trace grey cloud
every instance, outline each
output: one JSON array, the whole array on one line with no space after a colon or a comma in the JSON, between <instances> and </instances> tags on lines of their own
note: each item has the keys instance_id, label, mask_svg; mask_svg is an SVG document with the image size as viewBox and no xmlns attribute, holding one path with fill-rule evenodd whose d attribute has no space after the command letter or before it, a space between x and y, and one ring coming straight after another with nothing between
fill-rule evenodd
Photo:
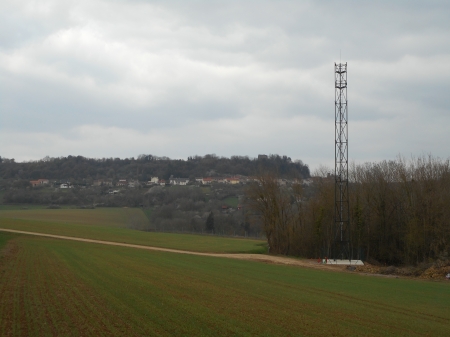
<instances>
[{"instance_id":1,"label":"grey cloud","mask_svg":"<svg viewBox=\"0 0 450 337\"><path fill-rule=\"evenodd\" d=\"M437 155L448 156L448 150L440 145L450 142L450 137L441 128L449 122L449 112L450 54L450 5L444 1L363 2L359 1L236 1L226 2L196 1L82 1L73 2L36 1L3 1L0 7L0 130L6 134L28 136L29 144L1 144L0 154L17 152L24 158L35 150L32 139L38 134L56 144L49 155L66 155L79 148L93 156L100 156L109 151L107 144L91 148L85 141L97 133L109 140L110 131L139 142L158 143L158 154L176 157L212 152L220 155L245 154L252 152L280 152L315 164L333 157L334 104L333 65L342 50L342 61L349 61L349 105L351 140L350 151L355 159L380 158L403 152L437 150ZM119 156L136 155L134 146L124 140ZM196 137L209 139L208 143L197 141Z\"/></svg>"}]
</instances>

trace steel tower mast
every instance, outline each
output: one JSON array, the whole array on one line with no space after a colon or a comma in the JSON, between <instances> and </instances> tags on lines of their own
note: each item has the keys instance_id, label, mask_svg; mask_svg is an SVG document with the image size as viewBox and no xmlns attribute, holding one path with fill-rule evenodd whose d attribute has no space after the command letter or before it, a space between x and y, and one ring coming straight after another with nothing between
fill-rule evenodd
<instances>
[{"instance_id":1,"label":"steel tower mast","mask_svg":"<svg viewBox=\"0 0 450 337\"><path fill-rule=\"evenodd\" d=\"M333 254L333 259L351 259L350 251L349 204L348 179L348 111L347 88L347 63L335 64L335 158L335 213Z\"/></svg>"}]
</instances>

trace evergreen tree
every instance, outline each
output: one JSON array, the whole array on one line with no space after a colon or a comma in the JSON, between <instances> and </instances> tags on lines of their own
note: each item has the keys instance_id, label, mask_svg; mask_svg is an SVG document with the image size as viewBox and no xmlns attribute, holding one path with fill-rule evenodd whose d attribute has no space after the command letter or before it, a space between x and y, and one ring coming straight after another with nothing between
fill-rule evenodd
<instances>
[{"instance_id":1,"label":"evergreen tree","mask_svg":"<svg viewBox=\"0 0 450 337\"><path fill-rule=\"evenodd\" d=\"M214 231L214 215L212 211L211 211L206 221L206 230L209 231Z\"/></svg>"}]
</instances>

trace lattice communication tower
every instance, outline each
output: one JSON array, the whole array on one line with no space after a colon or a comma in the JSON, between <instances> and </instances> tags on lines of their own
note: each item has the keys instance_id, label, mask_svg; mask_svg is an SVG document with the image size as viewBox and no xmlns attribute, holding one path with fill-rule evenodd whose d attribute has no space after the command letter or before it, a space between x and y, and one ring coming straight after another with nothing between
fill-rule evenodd
<instances>
[{"instance_id":1,"label":"lattice communication tower","mask_svg":"<svg viewBox=\"0 0 450 337\"><path fill-rule=\"evenodd\" d=\"M347 88L347 63L335 64L335 158L335 211L334 240L332 252L334 259L351 259L350 252L350 246L349 203L348 174L348 111Z\"/></svg>"}]
</instances>

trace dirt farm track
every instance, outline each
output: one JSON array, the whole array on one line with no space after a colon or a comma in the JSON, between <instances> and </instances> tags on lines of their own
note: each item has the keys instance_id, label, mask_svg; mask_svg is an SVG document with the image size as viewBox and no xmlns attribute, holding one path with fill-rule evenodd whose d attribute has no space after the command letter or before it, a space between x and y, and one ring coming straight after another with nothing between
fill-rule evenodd
<instances>
[{"instance_id":1,"label":"dirt farm track","mask_svg":"<svg viewBox=\"0 0 450 337\"><path fill-rule=\"evenodd\" d=\"M345 266L341 266L323 265L314 260L304 260L286 257L261 254L243 254L235 253L237 254L223 253L222 254L216 253L204 253L180 250L132 244L116 242L81 238L48 234L0 228L0 231L13 233L47 237L51 238L76 241L99 244L134 248L139 249L185 254L217 257L247 260L258 261L266 263L289 265L320 269L338 271L345 271Z\"/></svg>"}]
</instances>

